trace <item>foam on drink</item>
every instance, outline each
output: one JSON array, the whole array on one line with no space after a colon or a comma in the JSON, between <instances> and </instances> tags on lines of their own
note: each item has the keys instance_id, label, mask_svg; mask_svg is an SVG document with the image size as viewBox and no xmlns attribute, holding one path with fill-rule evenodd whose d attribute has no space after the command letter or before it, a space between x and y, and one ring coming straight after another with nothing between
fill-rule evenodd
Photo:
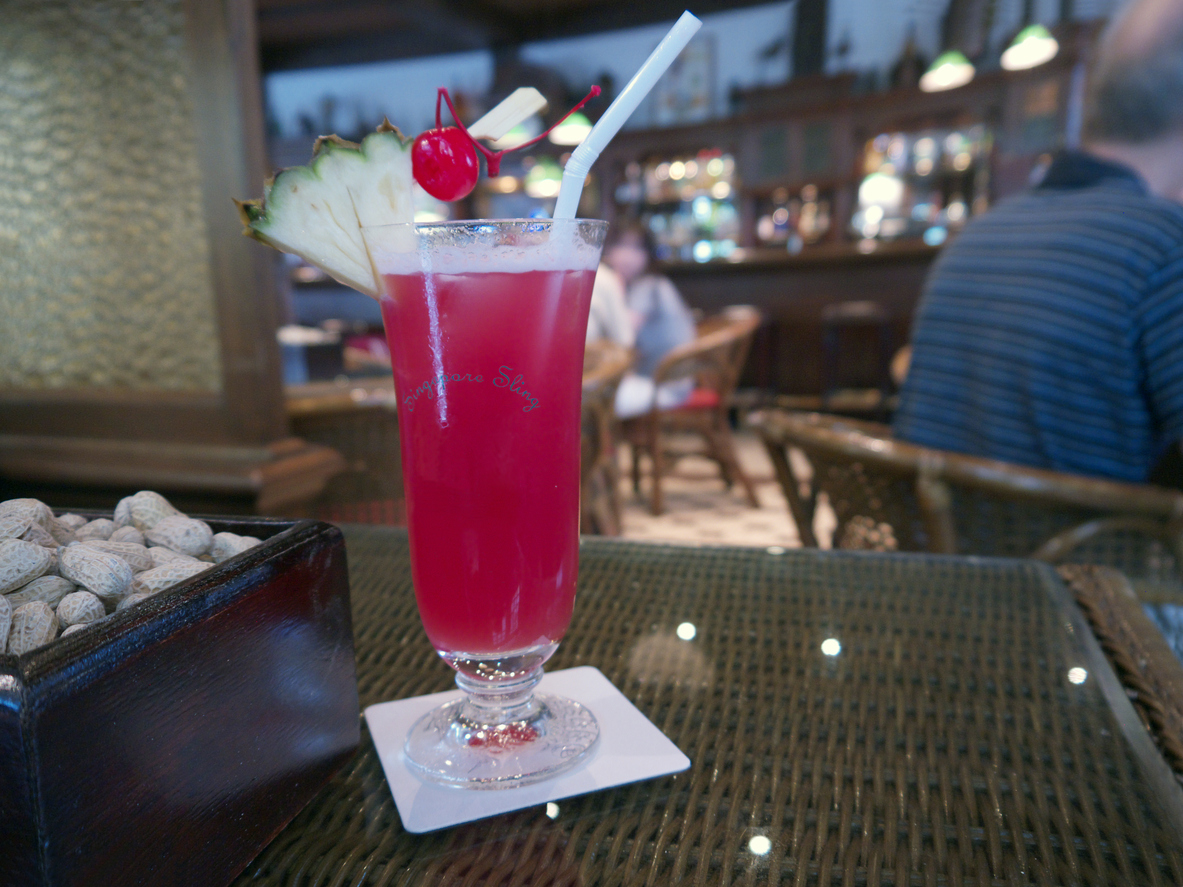
<instances>
[{"instance_id":1,"label":"foam on drink","mask_svg":"<svg viewBox=\"0 0 1183 887\"><path fill-rule=\"evenodd\" d=\"M428 271L438 274L484 273L495 267L499 273L516 274L539 271L589 270L597 268L600 251L599 246L585 241L579 234L578 226L571 220L524 221L510 230L503 241L491 247L473 234L482 226L473 222L442 223L416 229L410 225L394 225L363 229L364 238L372 260L380 275L404 275ZM430 250L421 249L423 237L430 237Z\"/></svg>"}]
</instances>

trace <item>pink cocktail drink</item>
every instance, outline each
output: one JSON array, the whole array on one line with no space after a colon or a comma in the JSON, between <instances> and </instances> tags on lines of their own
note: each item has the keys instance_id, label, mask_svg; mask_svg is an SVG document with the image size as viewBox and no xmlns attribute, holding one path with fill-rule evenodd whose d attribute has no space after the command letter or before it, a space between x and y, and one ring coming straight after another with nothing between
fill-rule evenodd
<instances>
[{"instance_id":1,"label":"pink cocktail drink","mask_svg":"<svg viewBox=\"0 0 1183 887\"><path fill-rule=\"evenodd\" d=\"M394 365L414 583L419 611L429 639L444 655L475 659L546 647L559 641L571 619L577 570L581 376L584 338L594 269L472 271L460 269L460 274L386 274L382 308Z\"/></svg>"},{"instance_id":2,"label":"pink cocktail drink","mask_svg":"<svg viewBox=\"0 0 1183 887\"><path fill-rule=\"evenodd\" d=\"M589 710L574 701L533 692L570 622L574 605L578 550L581 383L585 333L592 288L606 224L592 221L500 221L363 228L367 248L384 282L382 308L394 365L415 594L426 634L443 659L455 669L464 697L429 713L411 728L404 749L409 765L424 777L453 785L484 787L525 784L563 771L584 757L596 743L599 728Z\"/></svg>"}]
</instances>

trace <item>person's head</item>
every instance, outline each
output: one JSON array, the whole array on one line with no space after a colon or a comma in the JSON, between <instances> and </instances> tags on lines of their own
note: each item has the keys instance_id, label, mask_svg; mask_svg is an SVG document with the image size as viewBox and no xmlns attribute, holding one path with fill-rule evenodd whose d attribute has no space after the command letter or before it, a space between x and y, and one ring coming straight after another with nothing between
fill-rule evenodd
<instances>
[{"instance_id":1,"label":"person's head","mask_svg":"<svg viewBox=\"0 0 1183 887\"><path fill-rule=\"evenodd\" d=\"M1183 4L1176 0L1132 0L1119 11L1101 39L1085 111L1085 140L1089 148L1103 147L1102 153L1117 154L1140 172L1154 191L1162 192L1183 186L1183 157L1178 150L1183 141ZM1180 198L1180 193L1167 193L1170 197Z\"/></svg>"},{"instance_id":2,"label":"person's head","mask_svg":"<svg viewBox=\"0 0 1183 887\"><path fill-rule=\"evenodd\" d=\"M612 224L605 241L604 252L604 260L626 283L640 276L647 267L653 252L651 234L645 226L635 220Z\"/></svg>"}]
</instances>

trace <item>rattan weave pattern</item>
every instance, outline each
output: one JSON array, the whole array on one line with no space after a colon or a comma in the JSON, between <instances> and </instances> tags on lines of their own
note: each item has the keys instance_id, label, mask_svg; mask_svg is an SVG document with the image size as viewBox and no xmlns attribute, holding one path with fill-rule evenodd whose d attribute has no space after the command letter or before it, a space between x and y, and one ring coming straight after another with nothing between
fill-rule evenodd
<instances>
[{"instance_id":1,"label":"rattan weave pattern","mask_svg":"<svg viewBox=\"0 0 1183 887\"><path fill-rule=\"evenodd\" d=\"M808 455L817 480L816 487L826 491L837 522L833 542L836 547L853 550L894 551L924 551L928 544L928 537L916 498L913 478L903 472L895 473L884 470L872 470L860 463L827 458L827 454L810 451Z\"/></svg>"},{"instance_id":2,"label":"rattan weave pattern","mask_svg":"<svg viewBox=\"0 0 1183 887\"><path fill-rule=\"evenodd\" d=\"M419 837L403 832L371 742L251 865L237 883L307 885L798 885L1183 884L1183 829L1162 809L1095 678L1104 664L1070 624L1067 596L1051 569L1028 562L728 548L690 548L585 540L575 620L550 668L595 664L693 760L690 772L562 802L555 820L539 808ZM387 528L351 528L348 533L361 704L446 689L451 680L420 629L410 585L405 533ZM694 641L679 641L674 629L686 621L697 627ZM1065 677L1071 667L1087 668L1091 677L1076 686ZM843 646L838 656L824 656L819 645L832 636ZM771 842L767 854L752 851L757 835Z\"/></svg>"}]
</instances>

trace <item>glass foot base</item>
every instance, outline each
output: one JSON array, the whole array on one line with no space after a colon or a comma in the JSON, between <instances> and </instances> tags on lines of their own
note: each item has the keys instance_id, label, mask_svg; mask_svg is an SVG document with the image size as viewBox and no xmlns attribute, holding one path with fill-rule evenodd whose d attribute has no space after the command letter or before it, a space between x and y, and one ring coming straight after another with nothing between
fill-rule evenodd
<instances>
[{"instance_id":1,"label":"glass foot base","mask_svg":"<svg viewBox=\"0 0 1183 887\"><path fill-rule=\"evenodd\" d=\"M517 708L512 719L485 719L466 697L431 711L413 725L405 742L404 751L411 771L425 780L464 788L487 789L507 788L539 782L561 773L585 759L595 747L599 737L599 728L595 718L586 707L569 699L545 695L531 695L523 710Z\"/></svg>"}]
</instances>

